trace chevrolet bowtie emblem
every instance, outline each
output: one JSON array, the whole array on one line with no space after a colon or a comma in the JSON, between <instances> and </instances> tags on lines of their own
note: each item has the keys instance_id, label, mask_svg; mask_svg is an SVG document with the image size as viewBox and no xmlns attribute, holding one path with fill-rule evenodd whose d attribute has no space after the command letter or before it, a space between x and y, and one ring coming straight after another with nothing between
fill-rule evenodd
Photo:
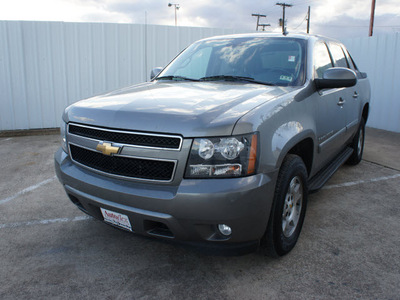
<instances>
[{"instance_id":1,"label":"chevrolet bowtie emblem","mask_svg":"<svg viewBox=\"0 0 400 300\"><path fill-rule=\"evenodd\" d=\"M115 147L108 143L101 142L97 145L96 150L101 151L104 155L108 155L109 156L113 154L117 154L118 153L120 149L119 147Z\"/></svg>"}]
</instances>

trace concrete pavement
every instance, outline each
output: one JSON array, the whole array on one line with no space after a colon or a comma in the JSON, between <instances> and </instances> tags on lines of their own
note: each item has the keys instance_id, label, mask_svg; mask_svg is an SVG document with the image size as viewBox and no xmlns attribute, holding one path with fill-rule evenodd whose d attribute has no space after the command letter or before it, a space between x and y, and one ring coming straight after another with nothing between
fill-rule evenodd
<instances>
[{"instance_id":1,"label":"concrete pavement","mask_svg":"<svg viewBox=\"0 0 400 300\"><path fill-rule=\"evenodd\" d=\"M289 299L400 299L400 208L399 204L400 184L400 134L367 128L364 159L357 167L342 166L321 191L311 195L303 231L296 247L289 255L276 260L267 258L256 252L241 256L229 256L213 255L194 248L142 237L117 230L83 214L70 202L54 174L53 155L59 145L58 135L10 137L0 139L0 299L95 299Z\"/></svg>"}]
</instances>

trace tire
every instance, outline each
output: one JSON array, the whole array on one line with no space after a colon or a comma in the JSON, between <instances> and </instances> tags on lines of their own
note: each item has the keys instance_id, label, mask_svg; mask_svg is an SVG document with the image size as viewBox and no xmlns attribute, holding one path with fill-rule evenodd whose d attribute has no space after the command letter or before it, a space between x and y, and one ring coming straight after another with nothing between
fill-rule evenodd
<instances>
[{"instance_id":1,"label":"tire","mask_svg":"<svg viewBox=\"0 0 400 300\"><path fill-rule=\"evenodd\" d=\"M262 245L264 249L265 254L269 256L276 257L285 255L293 249L299 237L304 220L307 204L308 195L307 184L307 171L302 159L298 155L288 154L284 160L280 169L275 189L274 199L267 229L262 241Z\"/></svg>"},{"instance_id":2,"label":"tire","mask_svg":"<svg viewBox=\"0 0 400 300\"><path fill-rule=\"evenodd\" d=\"M353 139L352 143L351 144L351 148L353 149L353 153L352 154L349 158L346 163L350 165L357 165L362 159L363 152L364 148L365 132L365 122L363 118L361 118L359 128L356 134Z\"/></svg>"}]
</instances>

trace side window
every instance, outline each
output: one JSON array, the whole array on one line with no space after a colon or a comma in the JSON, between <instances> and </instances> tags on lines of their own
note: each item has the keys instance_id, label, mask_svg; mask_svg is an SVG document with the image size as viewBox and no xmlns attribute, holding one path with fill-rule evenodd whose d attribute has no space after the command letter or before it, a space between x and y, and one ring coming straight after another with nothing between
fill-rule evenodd
<instances>
[{"instance_id":1,"label":"side window","mask_svg":"<svg viewBox=\"0 0 400 300\"><path fill-rule=\"evenodd\" d=\"M322 79L324 71L328 69L329 68L333 67L329 53L325 43L317 43L314 49L314 77L317 78Z\"/></svg>"},{"instance_id":2,"label":"side window","mask_svg":"<svg viewBox=\"0 0 400 300\"><path fill-rule=\"evenodd\" d=\"M355 71L358 72L358 69L353 60L350 54L347 50L348 49L343 48L344 51L350 68Z\"/></svg>"},{"instance_id":3,"label":"side window","mask_svg":"<svg viewBox=\"0 0 400 300\"><path fill-rule=\"evenodd\" d=\"M348 68L347 62L343 51L339 44L330 43L329 46L329 48L333 58L335 67L341 67Z\"/></svg>"}]
</instances>

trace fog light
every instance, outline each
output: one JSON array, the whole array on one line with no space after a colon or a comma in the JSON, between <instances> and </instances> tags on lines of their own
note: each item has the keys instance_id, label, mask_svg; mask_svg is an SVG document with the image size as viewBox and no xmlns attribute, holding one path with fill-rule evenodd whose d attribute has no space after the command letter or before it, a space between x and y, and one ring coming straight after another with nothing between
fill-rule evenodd
<instances>
[{"instance_id":1,"label":"fog light","mask_svg":"<svg viewBox=\"0 0 400 300\"><path fill-rule=\"evenodd\" d=\"M222 235L227 236L231 235L232 231L231 227L230 227L225 224L219 224L218 227L218 229Z\"/></svg>"}]
</instances>

